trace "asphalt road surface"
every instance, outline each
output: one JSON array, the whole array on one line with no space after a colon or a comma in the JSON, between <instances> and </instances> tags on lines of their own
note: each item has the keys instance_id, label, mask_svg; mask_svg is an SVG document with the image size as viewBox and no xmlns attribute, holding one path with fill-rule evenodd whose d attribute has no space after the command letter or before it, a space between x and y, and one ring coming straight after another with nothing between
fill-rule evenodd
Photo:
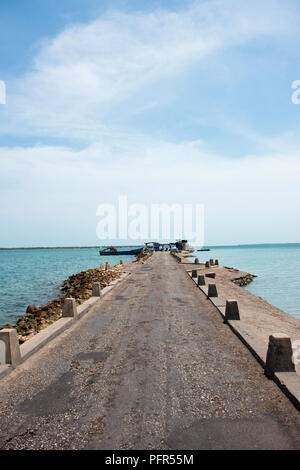
<instances>
[{"instance_id":1,"label":"asphalt road surface","mask_svg":"<svg viewBox=\"0 0 300 470\"><path fill-rule=\"evenodd\" d=\"M132 266L132 274L94 307L93 311L83 318L71 329L65 332L0 382L0 449L267 449L300 449L300 414L276 386L263 375L263 370L247 350L222 321L216 310L189 278L184 267L180 265L167 253L156 253L145 264Z\"/></svg>"}]
</instances>

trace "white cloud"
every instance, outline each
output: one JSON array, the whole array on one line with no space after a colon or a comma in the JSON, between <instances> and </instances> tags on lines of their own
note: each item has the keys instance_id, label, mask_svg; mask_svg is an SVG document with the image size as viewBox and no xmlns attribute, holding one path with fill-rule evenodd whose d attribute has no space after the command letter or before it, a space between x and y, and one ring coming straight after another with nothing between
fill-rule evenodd
<instances>
[{"instance_id":1,"label":"white cloud","mask_svg":"<svg viewBox=\"0 0 300 470\"><path fill-rule=\"evenodd\" d=\"M158 141L141 147L127 147L121 156L110 148L97 144L80 151L74 151L64 148L48 147L1 149L2 177L4 181L14 181L14 187L2 187L0 198L6 202L0 209L0 219L10 221L3 227L2 244L8 244L7 240L15 240L12 244L22 244L22 236L29 239L33 229L39 243L50 244L49 234L55 229L55 243L96 243L95 229L97 221L95 214L98 205L104 203L117 203L120 194L128 194L129 203L205 203L207 242L218 243L274 241L297 241L300 225L296 215L299 211L299 180L300 164L299 155L251 156L235 160L204 152L201 142L174 144Z\"/></svg>"},{"instance_id":2,"label":"white cloud","mask_svg":"<svg viewBox=\"0 0 300 470\"><path fill-rule=\"evenodd\" d=\"M56 37L44 42L34 61L32 69L28 74L14 84L16 93L11 96L7 120L7 124L3 123L3 129L14 132L17 125L19 132L76 138L81 137L88 140L109 132L105 124L105 114L111 105L116 106L153 82L173 78L184 72L192 65L203 60L210 54L229 47L239 45L263 35L281 35L292 29L294 24L293 3L289 1L289 8L277 0L248 2L239 0L213 0L211 1L197 1L179 11L174 12L160 9L149 13L124 13L115 11L99 18L88 24L79 24L68 27ZM122 112L127 113L123 106Z\"/></svg>"}]
</instances>

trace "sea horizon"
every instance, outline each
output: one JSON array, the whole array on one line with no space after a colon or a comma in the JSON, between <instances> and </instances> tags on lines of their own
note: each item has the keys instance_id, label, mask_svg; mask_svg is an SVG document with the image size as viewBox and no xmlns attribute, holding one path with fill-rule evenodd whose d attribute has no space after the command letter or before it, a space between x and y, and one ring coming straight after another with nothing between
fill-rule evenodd
<instances>
[{"instance_id":1,"label":"sea horizon","mask_svg":"<svg viewBox=\"0 0 300 470\"><path fill-rule=\"evenodd\" d=\"M106 245L81 245L59 246L43 246L21 247L0 247L0 251L11 250L45 250L49 249L53 250L58 249L89 249L106 248L112 246L119 248L134 248L151 242L143 242L134 246L133 244L127 245L118 245L114 244ZM259 243L249 243L227 244L220 244L214 245L212 244L204 245L200 248L217 248L236 247L263 246L261 247L271 246L292 245L290 246L300 245L300 242L261 242ZM167 242L157 242L167 244L172 242ZM195 246L195 248L199 249L199 246Z\"/></svg>"}]
</instances>

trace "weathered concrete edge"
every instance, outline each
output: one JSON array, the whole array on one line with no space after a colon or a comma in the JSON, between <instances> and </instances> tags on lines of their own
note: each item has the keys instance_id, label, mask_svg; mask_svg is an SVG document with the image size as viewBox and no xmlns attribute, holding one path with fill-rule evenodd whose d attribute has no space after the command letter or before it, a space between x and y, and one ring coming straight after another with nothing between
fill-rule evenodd
<instances>
[{"instance_id":1,"label":"weathered concrete edge","mask_svg":"<svg viewBox=\"0 0 300 470\"><path fill-rule=\"evenodd\" d=\"M275 382L283 392L290 400L299 412L300 410L300 379L299 375L295 372L279 372L275 374L273 379Z\"/></svg>"},{"instance_id":2,"label":"weathered concrete edge","mask_svg":"<svg viewBox=\"0 0 300 470\"><path fill-rule=\"evenodd\" d=\"M61 318L35 335L25 343L20 346L22 361L22 363L60 334L78 322L72 318ZM102 289L101 293L102 293L101 297L92 297L87 300L77 307L78 315L78 319L79 319L86 315L96 303L101 301L113 288L128 277L130 273L125 272L116 280L112 281L110 285ZM0 379L4 377L14 370L13 366L7 365L0 365Z\"/></svg>"},{"instance_id":3,"label":"weathered concrete edge","mask_svg":"<svg viewBox=\"0 0 300 470\"><path fill-rule=\"evenodd\" d=\"M13 366L7 365L0 365L0 379L4 377L9 374L12 370L15 370L11 367Z\"/></svg>"},{"instance_id":4,"label":"weathered concrete edge","mask_svg":"<svg viewBox=\"0 0 300 470\"><path fill-rule=\"evenodd\" d=\"M229 320L227 324L230 328L252 354L264 369L265 365L268 346L260 339L253 333L252 333L242 321L238 320Z\"/></svg>"},{"instance_id":5,"label":"weathered concrete edge","mask_svg":"<svg viewBox=\"0 0 300 470\"><path fill-rule=\"evenodd\" d=\"M51 340L70 327L71 325L77 323L71 318L61 318L26 342L20 347L21 350L22 360L25 360L41 348ZM130 273L123 273L118 279L114 281L108 286L101 290L101 294L102 293L101 297L92 297L87 300L77 307L78 319L82 318L83 316L87 314L96 303L101 301L101 299L111 291L118 283L126 278Z\"/></svg>"},{"instance_id":6,"label":"weathered concrete edge","mask_svg":"<svg viewBox=\"0 0 300 470\"><path fill-rule=\"evenodd\" d=\"M36 352L42 347L61 333L70 327L75 322L73 318L61 318L52 324L32 337L32 338L20 346L22 362L26 360L29 357Z\"/></svg>"},{"instance_id":7,"label":"weathered concrete edge","mask_svg":"<svg viewBox=\"0 0 300 470\"><path fill-rule=\"evenodd\" d=\"M264 367L266 358L267 350L267 345L253 333L247 327L242 321L231 320L227 322L231 329L239 338L243 343L250 351L262 366ZM226 301L218 297L209 297L208 300L215 306L223 320L225 319L225 309ZM188 274L197 286L204 294L207 298L207 286L198 286L196 278L192 278L189 271Z\"/></svg>"},{"instance_id":8,"label":"weathered concrete edge","mask_svg":"<svg viewBox=\"0 0 300 470\"><path fill-rule=\"evenodd\" d=\"M227 324L233 332L247 348L264 369L265 368L267 351L268 345L248 329L246 325L241 320L229 320ZM273 380L281 390L290 400L296 408L296 409L300 411L300 376L295 372L282 372L274 374ZM225 309L224 305L226 302L216 298L208 298L217 309L223 319L225 319ZM192 278L191 272L187 272L189 276L200 290L207 296L207 286L198 286L196 278Z\"/></svg>"}]
</instances>

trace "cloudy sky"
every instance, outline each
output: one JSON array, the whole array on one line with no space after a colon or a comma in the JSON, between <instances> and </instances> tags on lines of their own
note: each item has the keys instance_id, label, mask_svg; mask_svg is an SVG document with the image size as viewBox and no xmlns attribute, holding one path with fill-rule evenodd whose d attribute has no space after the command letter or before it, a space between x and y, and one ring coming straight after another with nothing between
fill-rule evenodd
<instances>
[{"instance_id":1,"label":"cloudy sky","mask_svg":"<svg viewBox=\"0 0 300 470\"><path fill-rule=\"evenodd\" d=\"M298 0L198 0L194 1L156 0L147 1L95 0L0 0L0 79L6 83L6 105L0 105L0 246L101 245L96 233L97 207L104 203L117 204L120 195L127 195L129 204L178 203L205 204L205 244L230 244L271 242L300 242L300 106L292 103L292 83L300 78L299 34L300 30L300 5Z\"/></svg>"}]
</instances>

